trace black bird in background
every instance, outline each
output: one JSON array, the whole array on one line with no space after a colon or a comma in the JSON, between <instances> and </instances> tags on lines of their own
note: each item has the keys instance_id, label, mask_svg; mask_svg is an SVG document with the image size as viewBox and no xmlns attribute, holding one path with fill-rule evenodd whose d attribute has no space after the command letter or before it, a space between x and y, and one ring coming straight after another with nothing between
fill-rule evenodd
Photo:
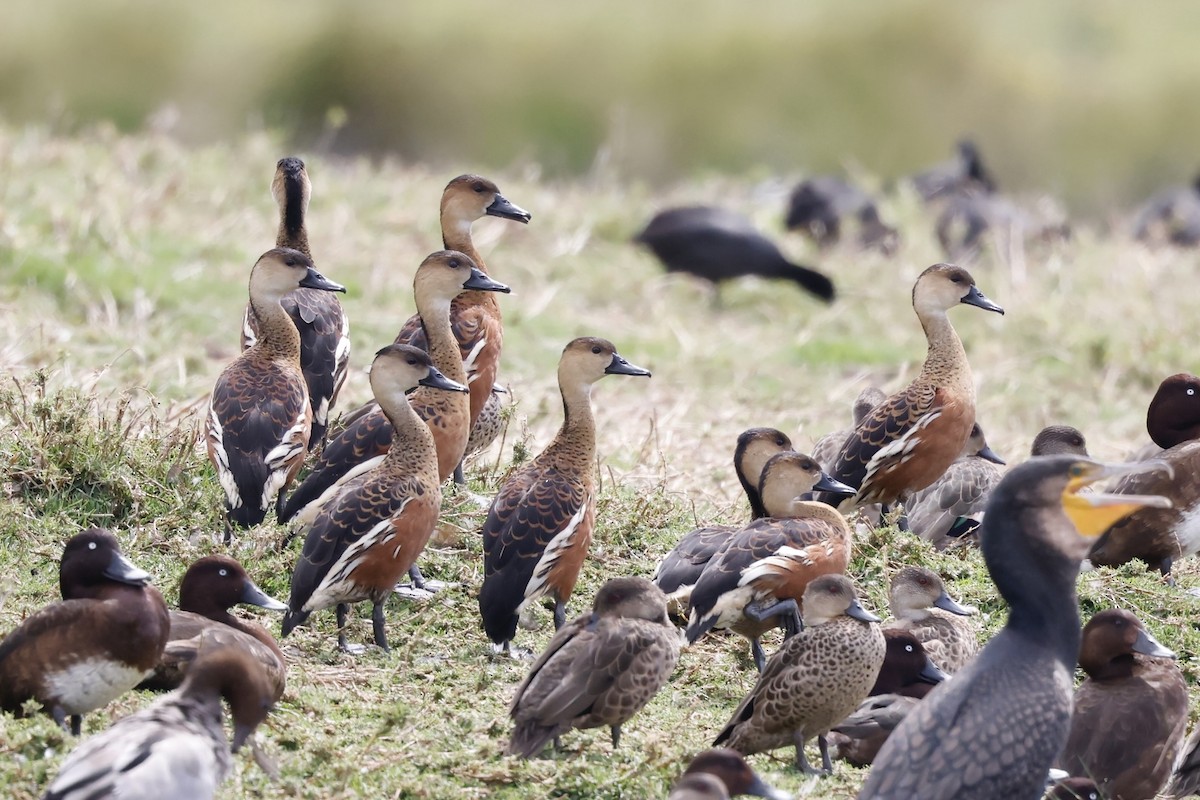
<instances>
[{"instance_id":1,"label":"black bird in background","mask_svg":"<svg viewBox=\"0 0 1200 800\"><path fill-rule=\"evenodd\" d=\"M670 272L687 272L716 284L729 279L747 275L789 279L827 303L834 299L835 289L830 279L815 270L792 263L785 258L774 243L757 231L749 220L733 212L715 207L695 206L668 209L656 214L634 240L649 247Z\"/></svg>"}]
</instances>

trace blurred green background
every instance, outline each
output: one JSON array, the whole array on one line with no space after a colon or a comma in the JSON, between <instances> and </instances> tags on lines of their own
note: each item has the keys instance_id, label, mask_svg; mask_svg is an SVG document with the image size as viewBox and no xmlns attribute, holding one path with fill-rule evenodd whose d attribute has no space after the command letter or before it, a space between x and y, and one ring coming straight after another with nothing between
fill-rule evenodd
<instances>
[{"instance_id":1,"label":"blurred green background","mask_svg":"<svg viewBox=\"0 0 1200 800\"><path fill-rule=\"evenodd\" d=\"M69 3L9 1L0 30L0 108L10 122L46 122L64 131L105 118L124 129L158 126L189 142L208 143L255 127L282 130L296 150L388 154L454 171L535 165L547 177L593 174L659 183L716 171L769 175L857 169L886 181L946 157L964 132L976 137L1004 188L1060 193L1076 212L1103 214L1131 204L1162 183L1188 181L1200 165L1195 145L1200 131L1200 5L1183 1L1150 3L1028 0L976 3L893 0L875 3L763 1L757 2L551 2L547 0L442 2L169 2L126 0Z\"/></svg>"}]
</instances>

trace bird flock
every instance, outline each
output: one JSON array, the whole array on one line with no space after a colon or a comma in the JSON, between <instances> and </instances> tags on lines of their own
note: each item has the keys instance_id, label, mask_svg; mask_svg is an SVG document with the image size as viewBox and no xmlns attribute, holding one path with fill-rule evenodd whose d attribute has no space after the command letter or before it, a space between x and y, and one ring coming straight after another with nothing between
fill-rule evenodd
<instances>
[{"instance_id":1,"label":"bird flock","mask_svg":"<svg viewBox=\"0 0 1200 800\"><path fill-rule=\"evenodd\" d=\"M1037 434L1027 460L1003 473L976 416L976 383L950 314L963 305L1004 315L963 266L942 262L923 271L911 288L913 310L928 342L923 368L907 387L889 396L870 386L853 400L853 427L823 436L810 455L796 451L788 435L771 427L748 427L734 443L733 466L751 507L745 525L707 525L683 535L650 576L610 575L585 612L571 618L567 608L588 554L597 514L595 383L609 375L650 378L608 339L587 335L565 343L558 366L562 427L541 453L511 470L486 508L478 620L497 658L532 659L512 697L506 755L533 759L574 729L607 728L616 749L624 726L667 684L690 644L724 629L747 639L758 681L670 790L670 798L788 797L759 778L745 757L790 747L799 772L827 776L838 759L871 768L860 798L1146 798L1200 793L1200 734L1186 740L1189 697L1174 654L1125 609L1102 610L1082 627L1074 583L1081 569L1141 560L1170 580L1173 561L1199 551L1200 378L1184 373L1167 377L1148 406L1147 427L1156 449L1125 465L1090 459L1082 432L1054 425ZM325 609L335 609L339 651L357 653L345 630L353 605L370 601L373 645L388 651L386 602L399 588L426 597L438 588L421 574L420 558L437 525L446 481L465 483L463 460L491 445L503 426L503 390L498 383L507 285L494 279L471 238L472 222L489 215L526 225L533 218L485 178L464 174L447 183L439 205L443 247L422 260L412 280L417 313L370 360L371 403L336 418L333 414L351 359L350 322L337 296L346 288L318 271L306 228L312 184L300 158L279 159L271 189L280 213L276 242L251 268L240 354L215 379L202 439L225 500L224 544L269 519L288 527L280 547L295 555L287 603L268 597L232 557L208 556L188 567L174 611L105 529L89 529L68 540L60 564L61 600L34 611L0 642L0 708L19 716L39 708L79 737L82 717L134 688L170 693L76 745L46 789L45 798L215 796L237 753L284 694L289 660L270 632L229 612L242 602L282 613L281 638ZM747 221L724 209L696 206L662 210L635 238L667 267L718 283L747 273L793 281L823 301L835 302L834 282L815 270L791 263ZM938 573L912 564L891 575L887 623L862 604L849 567L858 536L883 524L942 549L978 547L1009 616L1001 632L981 646L973 609L955 602ZM936 227L947 253L970 257L983 231L1008 214L976 147L963 141L956 160L912 179L921 197L945 202ZM785 221L827 246L852 218L862 247L894 252L898 238L865 192L837 179L818 177L795 187ZM545 605L557 631L540 655L521 647L519 638ZM761 637L779 628L783 643L767 654ZM226 702L235 734L226 740L221 702ZM1072 691L1077 663L1088 677ZM1147 208L1138 230L1156 227Z\"/></svg>"}]
</instances>

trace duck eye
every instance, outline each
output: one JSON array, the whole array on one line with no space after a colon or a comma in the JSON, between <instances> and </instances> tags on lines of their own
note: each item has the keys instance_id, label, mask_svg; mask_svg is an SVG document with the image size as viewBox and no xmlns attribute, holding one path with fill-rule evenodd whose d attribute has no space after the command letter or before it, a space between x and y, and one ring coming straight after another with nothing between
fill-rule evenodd
<instances>
[{"instance_id":1,"label":"duck eye","mask_svg":"<svg viewBox=\"0 0 1200 800\"><path fill-rule=\"evenodd\" d=\"M482 183L477 182L473 186L473 190L477 193L484 193L486 190Z\"/></svg>"},{"instance_id":2,"label":"duck eye","mask_svg":"<svg viewBox=\"0 0 1200 800\"><path fill-rule=\"evenodd\" d=\"M595 345L592 348L592 353L595 354L601 354L602 350L601 346Z\"/></svg>"},{"instance_id":3,"label":"duck eye","mask_svg":"<svg viewBox=\"0 0 1200 800\"><path fill-rule=\"evenodd\" d=\"M913 648L911 644L907 645L905 645L905 651L909 653L912 653L914 649Z\"/></svg>"},{"instance_id":4,"label":"duck eye","mask_svg":"<svg viewBox=\"0 0 1200 800\"><path fill-rule=\"evenodd\" d=\"M224 577L228 575L228 573L226 569L223 568L219 570L219 576Z\"/></svg>"},{"instance_id":5,"label":"duck eye","mask_svg":"<svg viewBox=\"0 0 1200 800\"><path fill-rule=\"evenodd\" d=\"M1191 396L1195 395L1195 390L1193 387L1189 387L1186 391L1189 396Z\"/></svg>"},{"instance_id":6,"label":"duck eye","mask_svg":"<svg viewBox=\"0 0 1200 800\"><path fill-rule=\"evenodd\" d=\"M447 265L452 269L456 269L460 267L460 262L456 259L449 259Z\"/></svg>"},{"instance_id":7,"label":"duck eye","mask_svg":"<svg viewBox=\"0 0 1200 800\"><path fill-rule=\"evenodd\" d=\"M87 545L89 550L93 550L97 549L97 545L95 542L91 542Z\"/></svg>"},{"instance_id":8,"label":"duck eye","mask_svg":"<svg viewBox=\"0 0 1200 800\"><path fill-rule=\"evenodd\" d=\"M1084 474L1084 470L1081 465L1075 464L1070 469L1070 477L1080 477Z\"/></svg>"},{"instance_id":9,"label":"duck eye","mask_svg":"<svg viewBox=\"0 0 1200 800\"><path fill-rule=\"evenodd\" d=\"M952 276L951 277L951 281L957 284L962 282L963 278L959 275L954 275Z\"/></svg>"}]
</instances>

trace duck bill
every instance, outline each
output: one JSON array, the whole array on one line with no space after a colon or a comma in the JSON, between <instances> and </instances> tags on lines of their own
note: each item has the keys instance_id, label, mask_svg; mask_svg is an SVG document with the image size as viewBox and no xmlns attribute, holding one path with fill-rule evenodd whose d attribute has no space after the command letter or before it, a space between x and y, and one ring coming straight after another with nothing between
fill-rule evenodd
<instances>
[{"instance_id":1,"label":"duck bill","mask_svg":"<svg viewBox=\"0 0 1200 800\"><path fill-rule=\"evenodd\" d=\"M516 221L526 224L531 220L531 214L527 211L514 204L502 195L497 192L493 201L485 210L486 214Z\"/></svg>"},{"instance_id":2,"label":"duck bill","mask_svg":"<svg viewBox=\"0 0 1200 800\"><path fill-rule=\"evenodd\" d=\"M921 682L935 685L946 680L948 676L930 659L926 657L925 662L918 677Z\"/></svg>"},{"instance_id":3,"label":"duck bill","mask_svg":"<svg viewBox=\"0 0 1200 800\"><path fill-rule=\"evenodd\" d=\"M1081 535L1090 539L1098 537L1119 521L1142 508L1171 508L1170 498L1156 495L1143 495L1100 493L1080 494L1082 488L1097 481L1146 471L1165 470L1172 473L1171 467L1165 462L1155 460L1123 464L1105 464L1097 462L1079 462L1085 466L1084 473L1070 479L1063 495L1063 508Z\"/></svg>"},{"instance_id":4,"label":"duck bill","mask_svg":"<svg viewBox=\"0 0 1200 800\"><path fill-rule=\"evenodd\" d=\"M450 379L434 367L430 365L428 375L418 381L418 385L441 390L461 392L465 393L470 391L468 387Z\"/></svg>"},{"instance_id":5,"label":"duck bill","mask_svg":"<svg viewBox=\"0 0 1200 800\"><path fill-rule=\"evenodd\" d=\"M651 377L650 371L632 364L618 354L614 353L611 362L605 370L605 374L614 374Z\"/></svg>"},{"instance_id":6,"label":"duck bill","mask_svg":"<svg viewBox=\"0 0 1200 800\"><path fill-rule=\"evenodd\" d=\"M855 598L851 602L845 613L848 616L861 621L871 623L876 623L881 622L880 618L862 608L862 607Z\"/></svg>"},{"instance_id":7,"label":"duck bill","mask_svg":"<svg viewBox=\"0 0 1200 800\"><path fill-rule=\"evenodd\" d=\"M253 734L255 726L237 722L235 720L234 727L234 734L231 746L231 753L237 753L249 737Z\"/></svg>"},{"instance_id":8,"label":"duck bill","mask_svg":"<svg viewBox=\"0 0 1200 800\"><path fill-rule=\"evenodd\" d=\"M1006 465L1006 461L993 451L990 446L986 446L976 454L980 458L999 465Z\"/></svg>"},{"instance_id":9,"label":"duck bill","mask_svg":"<svg viewBox=\"0 0 1200 800\"><path fill-rule=\"evenodd\" d=\"M964 616L971 616L973 612L962 606L949 596L944 589L941 594L934 603L934 606L954 614Z\"/></svg>"},{"instance_id":10,"label":"duck bill","mask_svg":"<svg viewBox=\"0 0 1200 800\"><path fill-rule=\"evenodd\" d=\"M1132 647L1135 652L1150 656L1166 658L1176 658L1176 653L1162 645L1155 637L1146 630L1139 630L1137 638Z\"/></svg>"},{"instance_id":11,"label":"duck bill","mask_svg":"<svg viewBox=\"0 0 1200 800\"><path fill-rule=\"evenodd\" d=\"M767 799L768 800L792 800L792 795L781 790L776 789L763 781L756 773L752 773L751 780L742 793L748 795Z\"/></svg>"},{"instance_id":12,"label":"duck bill","mask_svg":"<svg viewBox=\"0 0 1200 800\"><path fill-rule=\"evenodd\" d=\"M506 293L511 293L510 287L504 284L494 280L477 268L472 267L470 278L463 285L463 289L467 290L484 291L490 291Z\"/></svg>"},{"instance_id":13,"label":"duck bill","mask_svg":"<svg viewBox=\"0 0 1200 800\"><path fill-rule=\"evenodd\" d=\"M306 276L299 283L300 287L325 291L344 292L346 291L345 287L328 279L312 267L308 267Z\"/></svg>"},{"instance_id":14,"label":"duck bill","mask_svg":"<svg viewBox=\"0 0 1200 800\"><path fill-rule=\"evenodd\" d=\"M985 310L996 312L1002 315L1005 313L1002 307L989 299L973 285L968 293L960 301L961 303L975 306Z\"/></svg>"},{"instance_id":15,"label":"duck bill","mask_svg":"<svg viewBox=\"0 0 1200 800\"><path fill-rule=\"evenodd\" d=\"M103 571L103 575L111 580L132 585L144 585L151 579L149 573L137 567L124 556L118 552L114 552L110 561Z\"/></svg>"},{"instance_id":16,"label":"duck bill","mask_svg":"<svg viewBox=\"0 0 1200 800\"><path fill-rule=\"evenodd\" d=\"M258 606L273 611L286 611L288 606L266 594L252 581L246 580L238 600L239 603Z\"/></svg>"},{"instance_id":17,"label":"duck bill","mask_svg":"<svg viewBox=\"0 0 1200 800\"><path fill-rule=\"evenodd\" d=\"M856 490L852 487L822 472L819 479L813 486L813 491L825 491L840 496L849 497L856 494Z\"/></svg>"}]
</instances>

